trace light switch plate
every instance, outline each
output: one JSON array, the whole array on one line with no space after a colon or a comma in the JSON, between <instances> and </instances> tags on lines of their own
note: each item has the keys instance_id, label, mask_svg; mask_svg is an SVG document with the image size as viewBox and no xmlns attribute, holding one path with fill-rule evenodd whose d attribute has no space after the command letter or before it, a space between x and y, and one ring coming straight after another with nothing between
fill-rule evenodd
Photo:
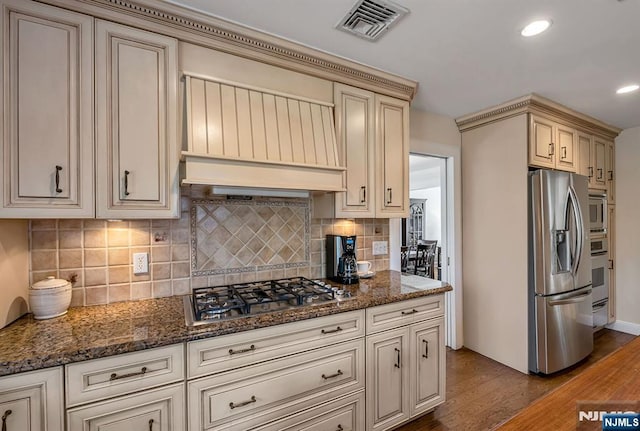
<instances>
[{"instance_id":1,"label":"light switch plate","mask_svg":"<svg viewBox=\"0 0 640 431\"><path fill-rule=\"evenodd\" d=\"M373 247L372 254L375 255L384 255L388 254L388 242L386 241L373 241L372 244L372 249Z\"/></svg>"},{"instance_id":2,"label":"light switch plate","mask_svg":"<svg viewBox=\"0 0 640 431\"><path fill-rule=\"evenodd\" d=\"M133 253L133 271L134 275L147 274L149 273L149 264L148 253Z\"/></svg>"}]
</instances>

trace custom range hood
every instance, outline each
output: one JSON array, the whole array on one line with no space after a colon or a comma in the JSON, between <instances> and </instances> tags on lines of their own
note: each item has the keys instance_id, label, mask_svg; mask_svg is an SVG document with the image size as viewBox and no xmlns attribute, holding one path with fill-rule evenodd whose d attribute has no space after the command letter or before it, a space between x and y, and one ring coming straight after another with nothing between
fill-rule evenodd
<instances>
[{"instance_id":1,"label":"custom range hood","mask_svg":"<svg viewBox=\"0 0 640 431\"><path fill-rule=\"evenodd\" d=\"M344 191L342 179L344 168L339 165L333 115L333 105L326 103L229 82L186 75L186 129L188 149L182 152L183 167L182 184L207 185L230 190L241 190L240 194L252 194L251 190L259 191L268 190L272 196L287 190L320 191Z\"/></svg>"}]
</instances>

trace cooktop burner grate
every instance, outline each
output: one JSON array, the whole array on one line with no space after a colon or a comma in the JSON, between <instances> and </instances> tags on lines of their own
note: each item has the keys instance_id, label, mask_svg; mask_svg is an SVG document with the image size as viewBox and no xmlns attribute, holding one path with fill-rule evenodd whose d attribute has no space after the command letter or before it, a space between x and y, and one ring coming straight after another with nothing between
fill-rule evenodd
<instances>
[{"instance_id":1,"label":"cooktop burner grate","mask_svg":"<svg viewBox=\"0 0 640 431\"><path fill-rule=\"evenodd\" d=\"M336 300L334 289L318 281L313 281L303 277L294 277L281 279L249 283L240 283L231 285L197 288L192 291L192 303L195 321L215 320L280 310L298 306L324 303Z\"/></svg>"}]
</instances>

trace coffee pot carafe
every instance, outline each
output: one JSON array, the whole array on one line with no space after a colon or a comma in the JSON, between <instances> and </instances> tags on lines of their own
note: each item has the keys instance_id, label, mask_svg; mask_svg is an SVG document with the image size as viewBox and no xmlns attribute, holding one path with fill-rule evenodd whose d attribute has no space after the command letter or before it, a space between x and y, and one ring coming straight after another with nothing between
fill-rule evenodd
<instances>
[{"instance_id":1,"label":"coffee pot carafe","mask_svg":"<svg viewBox=\"0 0 640 431\"><path fill-rule=\"evenodd\" d=\"M357 283L359 279L357 272L356 243L356 236L327 235L326 239L327 265L327 278L334 280L343 284L350 284Z\"/></svg>"}]
</instances>

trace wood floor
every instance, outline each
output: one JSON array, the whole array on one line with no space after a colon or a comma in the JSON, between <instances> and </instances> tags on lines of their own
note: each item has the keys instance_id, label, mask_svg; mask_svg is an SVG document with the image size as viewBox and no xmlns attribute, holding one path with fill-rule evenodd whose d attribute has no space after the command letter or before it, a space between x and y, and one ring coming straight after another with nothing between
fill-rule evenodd
<instances>
[{"instance_id":1,"label":"wood floor","mask_svg":"<svg viewBox=\"0 0 640 431\"><path fill-rule=\"evenodd\" d=\"M464 348L456 351L447 350L447 401L433 412L399 428L395 431L429 431L433 430L470 431L492 430L534 401L577 375L591 365L630 341L635 336L604 329L596 333L594 340L594 351L586 360L567 370L545 377L523 374L474 352Z\"/></svg>"}]
</instances>

